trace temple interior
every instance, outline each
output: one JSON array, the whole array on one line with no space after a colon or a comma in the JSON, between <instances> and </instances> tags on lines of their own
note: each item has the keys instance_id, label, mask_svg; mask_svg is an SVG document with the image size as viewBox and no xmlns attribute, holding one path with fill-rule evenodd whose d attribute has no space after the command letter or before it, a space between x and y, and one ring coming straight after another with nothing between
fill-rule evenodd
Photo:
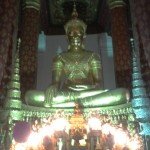
<instances>
[{"instance_id":1,"label":"temple interior","mask_svg":"<svg viewBox=\"0 0 150 150\"><path fill-rule=\"evenodd\" d=\"M150 3L146 0L45 0L6 0L0 2L0 150L150 150L150 27Z\"/></svg>"}]
</instances>

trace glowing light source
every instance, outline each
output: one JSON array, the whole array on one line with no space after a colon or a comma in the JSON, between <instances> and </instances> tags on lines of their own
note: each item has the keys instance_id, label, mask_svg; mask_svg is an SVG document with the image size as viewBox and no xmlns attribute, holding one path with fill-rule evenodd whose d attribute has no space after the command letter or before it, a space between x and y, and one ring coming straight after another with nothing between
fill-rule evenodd
<instances>
[{"instance_id":1,"label":"glowing light source","mask_svg":"<svg viewBox=\"0 0 150 150\"><path fill-rule=\"evenodd\" d=\"M113 129L111 125L107 123L102 126L102 130L104 134L110 134L108 133L113 132Z\"/></svg>"},{"instance_id":2,"label":"glowing light source","mask_svg":"<svg viewBox=\"0 0 150 150\"><path fill-rule=\"evenodd\" d=\"M23 143L17 143L17 141L13 140L11 149L9 150L25 150L29 149L38 150L45 150L44 143L43 144L45 137L48 137L48 142L55 143L54 145L56 145L56 141L58 146L59 144L59 149L61 149L63 142L62 144L62 139L66 133L70 137L69 133L70 125L67 119L66 118L62 116L62 112L60 111L50 118L43 120L43 122L39 124L37 120L32 126L33 129L29 136L27 141ZM123 130L122 126L113 125L109 123L104 123L96 113L96 117L94 114L95 117L89 117L88 122L86 125L88 131L84 138L78 141L81 146L85 146L87 143L86 144L87 137L88 139L87 134L94 131L96 134L92 134L95 136L96 135L97 143L96 142L97 147L101 147L101 142L105 144L107 149L110 145L114 150L124 149L122 148L126 147L131 150L139 150L137 149L144 150L140 147L142 142L138 135L134 136L134 140L133 138L129 137L128 132ZM75 142L73 138L70 142L70 144L75 146Z\"/></svg>"},{"instance_id":3,"label":"glowing light source","mask_svg":"<svg viewBox=\"0 0 150 150\"><path fill-rule=\"evenodd\" d=\"M27 145L30 145L32 147L38 147L36 146L41 145L42 141L43 141L43 137L41 136L42 135L36 132L32 132L29 137L27 141Z\"/></svg>"},{"instance_id":4,"label":"glowing light source","mask_svg":"<svg viewBox=\"0 0 150 150\"><path fill-rule=\"evenodd\" d=\"M89 127L93 130L100 130L101 128L101 123L99 119L94 117L95 118L90 118L88 121L88 123Z\"/></svg>"},{"instance_id":5,"label":"glowing light source","mask_svg":"<svg viewBox=\"0 0 150 150\"><path fill-rule=\"evenodd\" d=\"M63 118L59 118L55 120L52 122L52 127L54 130L55 131L61 131L66 130L67 132L69 128L69 124L67 120Z\"/></svg>"}]
</instances>

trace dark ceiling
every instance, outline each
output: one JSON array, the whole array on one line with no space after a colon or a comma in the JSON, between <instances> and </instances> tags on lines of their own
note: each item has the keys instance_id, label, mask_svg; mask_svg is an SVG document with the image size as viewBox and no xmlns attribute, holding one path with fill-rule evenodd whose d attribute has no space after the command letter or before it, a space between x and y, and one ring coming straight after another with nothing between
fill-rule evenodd
<instances>
[{"instance_id":1,"label":"dark ceiling","mask_svg":"<svg viewBox=\"0 0 150 150\"><path fill-rule=\"evenodd\" d=\"M87 34L91 34L98 33L106 31L106 32L110 32L110 18L109 11L108 7L106 3L106 0L42 0L42 3L41 8L42 6L41 15L41 31L44 31L46 35L50 35L65 34L64 31L63 24L64 26L65 22L71 18L71 15L73 8L74 1L75 1L76 5L76 8L79 15L79 18L86 22L86 23L88 26L87 30Z\"/></svg>"},{"instance_id":2,"label":"dark ceiling","mask_svg":"<svg viewBox=\"0 0 150 150\"><path fill-rule=\"evenodd\" d=\"M58 35L65 34L64 29L63 27L66 21L67 21L71 18L71 14L73 9L74 1L76 4L76 8L79 15L79 18L86 22L88 26L87 30L87 34L94 34L103 32L107 32L110 36L111 34L111 16L110 11L108 7L107 0L41 0L41 23L40 30L45 32L44 33L47 35ZM129 0L123 0L126 4L128 25L130 31L131 27L130 11L129 4Z\"/></svg>"}]
</instances>

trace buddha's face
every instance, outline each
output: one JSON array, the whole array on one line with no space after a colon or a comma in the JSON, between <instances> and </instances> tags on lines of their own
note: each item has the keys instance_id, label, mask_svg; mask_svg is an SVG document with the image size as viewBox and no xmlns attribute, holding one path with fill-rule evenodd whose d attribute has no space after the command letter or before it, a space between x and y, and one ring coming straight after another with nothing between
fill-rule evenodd
<instances>
[{"instance_id":1,"label":"buddha's face","mask_svg":"<svg viewBox=\"0 0 150 150\"><path fill-rule=\"evenodd\" d=\"M82 46L83 39L84 35L84 31L82 27L77 27L79 26L75 27L70 27L69 26L68 31L67 33L68 39L70 46Z\"/></svg>"}]
</instances>

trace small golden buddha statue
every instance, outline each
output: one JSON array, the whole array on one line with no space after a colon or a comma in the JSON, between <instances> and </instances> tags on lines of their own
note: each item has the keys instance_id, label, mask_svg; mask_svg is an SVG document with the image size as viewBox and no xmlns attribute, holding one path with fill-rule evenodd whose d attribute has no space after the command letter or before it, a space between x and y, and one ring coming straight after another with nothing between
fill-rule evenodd
<instances>
[{"instance_id":1,"label":"small golden buddha statue","mask_svg":"<svg viewBox=\"0 0 150 150\"><path fill-rule=\"evenodd\" d=\"M77 100L85 107L108 106L116 105L126 103L129 99L129 94L128 90L124 88L120 88L112 90L104 90L100 88L100 86L102 79L102 73L101 75L102 70L100 56L94 52L86 50L84 47L83 41L85 37L86 29L87 25L82 21L77 18L78 15L74 6L74 10L72 14L72 19L67 22L64 26L68 41L69 45L68 46L68 50L59 54L53 59L52 68L52 82L50 86L44 91L40 91L32 90L27 92L25 96L26 102L30 105L40 106L47 107L74 107Z\"/></svg>"}]
</instances>

